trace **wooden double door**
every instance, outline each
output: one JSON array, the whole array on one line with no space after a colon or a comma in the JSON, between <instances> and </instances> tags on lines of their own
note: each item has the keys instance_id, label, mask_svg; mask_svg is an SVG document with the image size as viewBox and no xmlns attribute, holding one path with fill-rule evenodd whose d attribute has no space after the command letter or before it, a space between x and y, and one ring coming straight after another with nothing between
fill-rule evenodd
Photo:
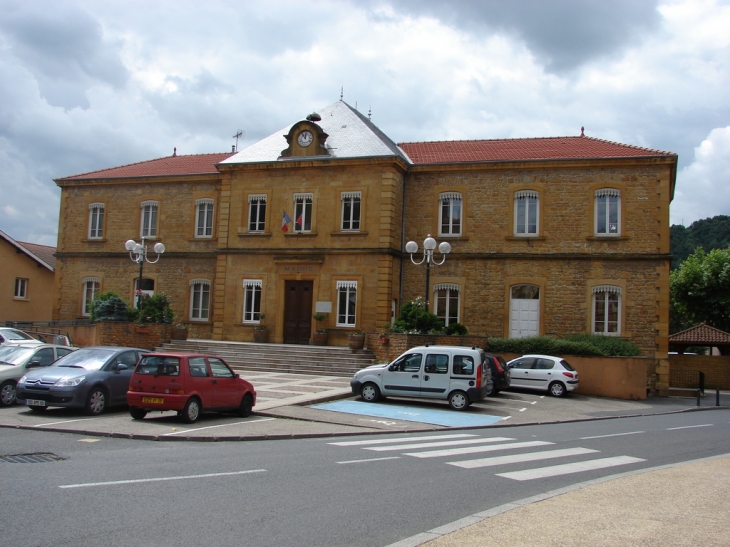
<instances>
[{"instance_id":1,"label":"wooden double door","mask_svg":"<svg viewBox=\"0 0 730 547\"><path fill-rule=\"evenodd\" d=\"M313 281L302 281L294 280L285 282L284 337L284 343L291 344L309 344L311 332L311 324L313 311Z\"/></svg>"}]
</instances>

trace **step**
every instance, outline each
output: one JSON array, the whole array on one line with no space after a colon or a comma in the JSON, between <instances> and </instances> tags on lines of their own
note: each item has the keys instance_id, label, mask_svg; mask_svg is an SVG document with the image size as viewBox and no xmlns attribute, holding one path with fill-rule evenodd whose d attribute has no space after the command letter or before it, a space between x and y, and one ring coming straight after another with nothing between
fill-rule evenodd
<instances>
[{"instance_id":1,"label":"step","mask_svg":"<svg viewBox=\"0 0 730 547\"><path fill-rule=\"evenodd\" d=\"M194 339L194 340L174 340L155 349L159 351L179 351L208 353L216 355L227 361L232 368L239 370L250 370L347 377L375 362L375 355L366 349L355 352L346 347L332 346L313 346L243 342L218 341Z\"/></svg>"}]
</instances>

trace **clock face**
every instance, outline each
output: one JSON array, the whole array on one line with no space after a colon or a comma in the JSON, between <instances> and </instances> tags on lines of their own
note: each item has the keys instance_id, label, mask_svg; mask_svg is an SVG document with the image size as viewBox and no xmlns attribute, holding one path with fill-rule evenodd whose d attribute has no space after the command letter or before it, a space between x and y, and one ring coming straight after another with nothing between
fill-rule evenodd
<instances>
[{"instance_id":1,"label":"clock face","mask_svg":"<svg viewBox=\"0 0 730 547\"><path fill-rule=\"evenodd\" d=\"M298 136L297 141L300 146L305 147L312 143L313 139L313 135L310 131L306 130L301 132Z\"/></svg>"}]
</instances>

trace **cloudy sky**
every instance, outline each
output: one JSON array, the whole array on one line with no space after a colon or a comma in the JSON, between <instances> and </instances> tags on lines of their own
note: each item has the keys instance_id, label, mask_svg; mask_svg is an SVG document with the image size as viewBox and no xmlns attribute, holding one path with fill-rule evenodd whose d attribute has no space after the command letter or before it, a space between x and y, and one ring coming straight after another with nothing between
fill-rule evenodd
<instances>
[{"instance_id":1,"label":"cloudy sky","mask_svg":"<svg viewBox=\"0 0 730 547\"><path fill-rule=\"evenodd\" d=\"M344 88L344 100L366 114L395 142L578 135L583 125L588 136L678 153L679 157L677 188L671 211L671 224L686 224L730 211L730 0L278 0L255 1L207 0L0 0L0 229L18 240L55 245L60 193L53 178L170 155L229 151L239 128L245 132L240 149L338 100Z\"/></svg>"}]
</instances>

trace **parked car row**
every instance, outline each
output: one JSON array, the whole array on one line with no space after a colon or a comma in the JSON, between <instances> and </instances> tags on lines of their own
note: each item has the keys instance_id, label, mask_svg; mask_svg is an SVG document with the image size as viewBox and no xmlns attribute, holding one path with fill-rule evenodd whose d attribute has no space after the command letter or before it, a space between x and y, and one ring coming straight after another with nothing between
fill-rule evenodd
<instances>
[{"instance_id":1,"label":"parked car row","mask_svg":"<svg viewBox=\"0 0 730 547\"><path fill-rule=\"evenodd\" d=\"M156 353L140 348L112 347L88 347L79 349L59 346L45 345L24 360L12 354L15 362L0 366L0 377L12 368L12 377L5 381L0 388L3 404L12 405L16 400L24 400L32 412L43 412L49 407L82 408L88 415L100 415L111 406L128 405L133 419L143 419L150 410L175 410L186 423L194 423L203 411L234 411L243 416L249 416L256 401L256 393L252 385L235 373L223 359L210 355L186 353ZM41 362L39 352L49 346L58 358L53 362ZM5 354L0 351L0 360L4 360Z\"/></svg>"},{"instance_id":2,"label":"parked car row","mask_svg":"<svg viewBox=\"0 0 730 547\"><path fill-rule=\"evenodd\" d=\"M548 391L552 396L561 397L577 388L579 384L577 371L564 359L545 355L526 355L507 362L500 356L488 353L479 348L451 346L423 346L410 349L390 363L370 366L355 373L351 381L351 391L369 403L388 396L446 400L453 410L465 410L471 403L495 396L501 391L513 387Z\"/></svg>"}]
</instances>

